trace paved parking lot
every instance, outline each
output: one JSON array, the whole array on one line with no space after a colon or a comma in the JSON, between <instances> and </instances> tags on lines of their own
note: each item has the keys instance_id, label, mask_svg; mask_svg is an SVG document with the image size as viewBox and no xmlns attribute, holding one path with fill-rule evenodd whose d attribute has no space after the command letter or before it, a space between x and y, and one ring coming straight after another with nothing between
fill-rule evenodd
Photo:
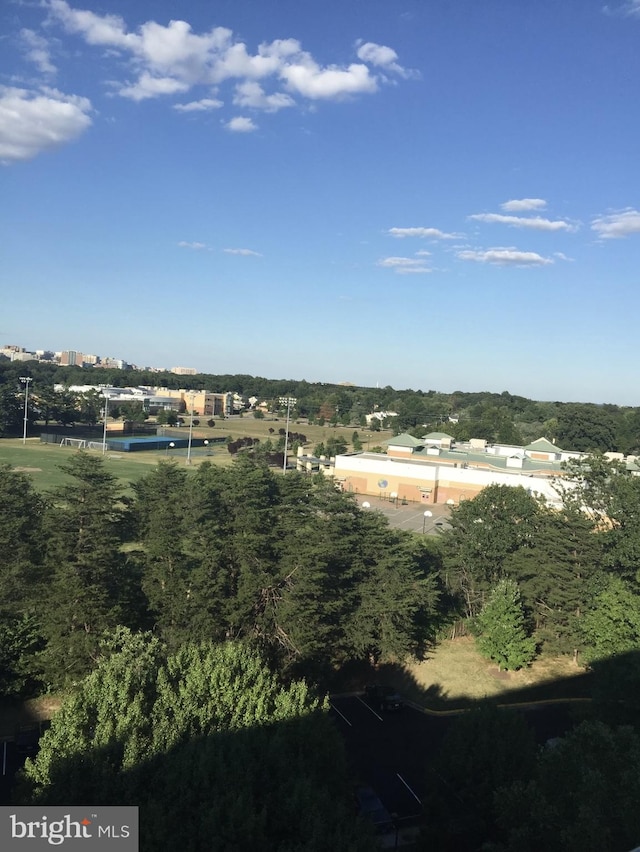
<instances>
[{"instance_id":1,"label":"paved parking lot","mask_svg":"<svg viewBox=\"0 0 640 852\"><path fill-rule=\"evenodd\" d=\"M411 504L403 505L401 500L392 501L388 499L358 495L357 502L362 507L364 503L369 503L368 511L378 511L385 515L392 527L430 535L438 535L441 530L448 528L448 522L450 515L450 507L445 505ZM431 512L431 517L425 516L425 511Z\"/></svg>"},{"instance_id":2,"label":"paved parking lot","mask_svg":"<svg viewBox=\"0 0 640 852\"><path fill-rule=\"evenodd\" d=\"M351 773L356 785L372 788L399 828L400 834L411 832L420 822L428 775L431 766L446 733L457 717L424 713L407 705L401 711L387 712L381 711L361 695L331 697L331 714L344 740ZM533 731L537 742L542 744L552 737L564 735L574 724L570 704L552 704L508 711L523 714ZM391 837L386 839L394 849L395 839Z\"/></svg>"}]
</instances>

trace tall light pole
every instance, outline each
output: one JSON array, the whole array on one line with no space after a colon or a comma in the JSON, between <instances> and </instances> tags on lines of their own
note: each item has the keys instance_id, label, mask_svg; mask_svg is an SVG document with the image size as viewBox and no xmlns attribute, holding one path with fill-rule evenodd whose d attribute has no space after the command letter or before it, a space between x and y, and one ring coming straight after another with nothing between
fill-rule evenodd
<instances>
[{"instance_id":1,"label":"tall light pole","mask_svg":"<svg viewBox=\"0 0 640 852\"><path fill-rule=\"evenodd\" d=\"M287 466L288 436L289 437L290 409L291 404L292 400L291 397L287 397L286 401L287 403L287 410L285 432L285 440L283 458L283 474L286 474Z\"/></svg>"},{"instance_id":2,"label":"tall light pole","mask_svg":"<svg viewBox=\"0 0 640 852\"><path fill-rule=\"evenodd\" d=\"M191 403L190 424L189 428L188 449L186 464L191 464L191 451L192 445L193 423L194 414L193 409L194 405L195 393L193 390L191 393Z\"/></svg>"},{"instance_id":3,"label":"tall light pole","mask_svg":"<svg viewBox=\"0 0 640 852\"><path fill-rule=\"evenodd\" d=\"M32 380L32 377L25 377L21 376L20 380L25 386L24 416L23 437L23 444L26 444L27 433L28 419L28 406L29 384Z\"/></svg>"},{"instance_id":4,"label":"tall light pole","mask_svg":"<svg viewBox=\"0 0 640 852\"><path fill-rule=\"evenodd\" d=\"M424 535L425 531L425 527L427 519L432 517L433 513L429 510L426 510L423 514L423 523L422 532Z\"/></svg>"},{"instance_id":5,"label":"tall light pole","mask_svg":"<svg viewBox=\"0 0 640 852\"><path fill-rule=\"evenodd\" d=\"M103 394L104 398L104 416L103 439L102 454L104 455L106 452L107 425L108 409L108 396L105 394Z\"/></svg>"}]
</instances>

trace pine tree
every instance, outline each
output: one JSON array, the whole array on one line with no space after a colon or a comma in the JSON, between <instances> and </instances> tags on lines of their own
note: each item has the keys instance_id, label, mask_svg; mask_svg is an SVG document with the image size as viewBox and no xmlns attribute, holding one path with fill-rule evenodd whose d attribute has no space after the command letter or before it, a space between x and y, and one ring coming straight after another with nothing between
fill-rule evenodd
<instances>
[{"instance_id":1,"label":"pine tree","mask_svg":"<svg viewBox=\"0 0 640 852\"><path fill-rule=\"evenodd\" d=\"M476 644L482 654L497 662L499 668L516 669L528 665L535 655L536 646L533 638L528 636L525 627L525 617L517 585L511 580L506 579L498 582L476 620L476 625L480 633Z\"/></svg>"}]
</instances>

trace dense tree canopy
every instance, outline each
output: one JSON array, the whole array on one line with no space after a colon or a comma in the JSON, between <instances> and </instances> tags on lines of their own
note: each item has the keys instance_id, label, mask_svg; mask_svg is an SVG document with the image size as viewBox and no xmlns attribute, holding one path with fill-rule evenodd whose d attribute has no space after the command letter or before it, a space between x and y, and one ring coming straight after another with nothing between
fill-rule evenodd
<instances>
[{"instance_id":1,"label":"dense tree canopy","mask_svg":"<svg viewBox=\"0 0 640 852\"><path fill-rule=\"evenodd\" d=\"M187 643L169 657L157 639L120 630L101 648L102 660L66 702L43 737L38 756L25 767L21 792L22 802L49 804L135 804L141 808L141 849L155 852L210 849L217 852L257 849L319 852L326 849L367 850L372 840L351 815L342 747L326 716L326 705L312 694L303 680L283 685L255 652L240 644Z\"/></svg>"}]
</instances>

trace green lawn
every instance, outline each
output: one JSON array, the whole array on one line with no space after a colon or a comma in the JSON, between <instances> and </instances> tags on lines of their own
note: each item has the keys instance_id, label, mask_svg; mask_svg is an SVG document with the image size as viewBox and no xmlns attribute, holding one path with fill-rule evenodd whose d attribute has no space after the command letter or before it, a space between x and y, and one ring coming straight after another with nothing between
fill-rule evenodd
<instances>
[{"instance_id":1,"label":"green lawn","mask_svg":"<svg viewBox=\"0 0 640 852\"><path fill-rule=\"evenodd\" d=\"M20 438L0 438L0 463L5 462L30 475L38 491L47 491L61 486L67 479L66 475L59 469L59 465L72 454L76 452L75 448L41 443L39 438L28 438L25 445ZM126 489L162 460L172 459L186 466L187 449L177 449L169 452L143 451L132 453L118 453L108 452L104 455L105 463ZM215 428L195 427L192 435L198 438L245 437L278 440L278 431L286 425L283 420L266 419L262 420L249 417L216 420ZM307 451L312 451L315 445L332 437L343 437L350 443L353 432L357 431L365 447L379 445L393 434L389 431L371 433L366 430L350 427L312 426L291 421L289 431L303 433L308 438ZM215 444L208 448L192 447L192 469L204 461L227 466L233 461L224 444ZM185 438L188 430L183 427L178 429L165 428L165 435ZM97 456L101 452L92 450Z\"/></svg>"},{"instance_id":2,"label":"green lawn","mask_svg":"<svg viewBox=\"0 0 640 852\"><path fill-rule=\"evenodd\" d=\"M46 491L59 487L68 481L68 477L58 467L77 451L73 448L50 444L40 443L39 439L28 439L24 446L21 439L0 439L0 462L8 463L18 470L25 472L31 477L38 491ZM116 453L106 453L104 457L109 470L120 482L125 487L136 481L157 464L159 460L165 458L165 454L151 451L132 454ZM89 451L99 456L99 451ZM186 461L185 457L177 459ZM196 461L204 460L203 456ZM226 449L222 448L227 456Z\"/></svg>"}]
</instances>

